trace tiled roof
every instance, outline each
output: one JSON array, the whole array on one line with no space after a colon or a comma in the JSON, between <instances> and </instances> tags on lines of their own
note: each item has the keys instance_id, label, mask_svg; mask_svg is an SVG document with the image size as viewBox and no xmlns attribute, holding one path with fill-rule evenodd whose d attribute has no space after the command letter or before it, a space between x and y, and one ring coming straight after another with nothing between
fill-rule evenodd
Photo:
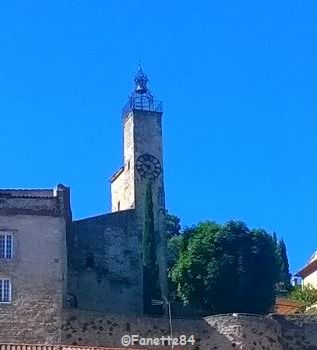
<instances>
[{"instance_id":1,"label":"tiled roof","mask_svg":"<svg viewBox=\"0 0 317 350\"><path fill-rule=\"evenodd\" d=\"M298 272L297 272L295 276L299 276L303 278L307 277L308 276L314 272L317 271L317 260L312 260L311 262Z\"/></svg>"},{"instance_id":2,"label":"tiled roof","mask_svg":"<svg viewBox=\"0 0 317 350\"><path fill-rule=\"evenodd\" d=\"M317 260L317 251L314 252L314 253L310 258L308 262L308 264L316 260Z\"/></svg>"},{"instance_id":3,"label":"tiled roof","mask_svg":"<svg viewBox=\"0 0 317 350\"><path fill-rule=\"evenodd\" d=\"M47 345L34 345L16 344L1 344L0 342L0 350L61 350L63 349L59 346Z\"/></svg>"},{"instance_id":4,"label":"tiled roof","mask_svg":"<svg viewBox=\"0 0 317 350\"><path fill-rule=\"evenodd\" d=\"M131 348L121 347L123 348L105 347L97 347L81 346L55 345L25 344L8 344L0 343L0 350L132 350ZM138 350L134 348L133 350Z\"/></svg>"}]
</instances>

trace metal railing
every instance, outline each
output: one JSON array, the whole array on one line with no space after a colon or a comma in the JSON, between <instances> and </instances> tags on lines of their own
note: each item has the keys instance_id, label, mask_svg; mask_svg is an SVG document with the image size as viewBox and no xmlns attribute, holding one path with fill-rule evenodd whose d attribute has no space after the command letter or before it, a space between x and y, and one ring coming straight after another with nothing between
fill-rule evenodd
<instances>
[{"instance_id":1,"label":"metal railing","mask_svg":"<svg viewBox=\"0 0 317 350\"><path fill-rule=\"evenodd\" d=\"M163 106L161 101L155 100L152 101L147 103L143 102L141 103L133 99L129 99L129 100L122 110L122 116L124 117L130 112L133 110L140 110L158 112L162 112L163 110Z\"/></svg>"}]
</instances>

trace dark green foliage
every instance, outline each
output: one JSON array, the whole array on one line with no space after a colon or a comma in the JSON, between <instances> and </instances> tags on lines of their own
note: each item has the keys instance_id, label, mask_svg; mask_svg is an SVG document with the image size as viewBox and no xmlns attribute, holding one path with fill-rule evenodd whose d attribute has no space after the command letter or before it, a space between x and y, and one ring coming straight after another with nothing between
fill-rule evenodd
<instances>
[{"instance_id":1,"label":"dark green foliage","mask_svg":"<svg viewBox=\"0 0 317 350\"><path fill-rule=\"evenodd\" d=\"M148 183L146 190L145 200L144 215L143 240L143 291L144 313L150 313L159 314L162 312L161 307L151 305L151 299L160 299L161 297L160 289L159 284L157 260L157 250L156 252L157 241L156 234L154 228L154 215L153 211L152 188L151 183Z\"/></svg>"},{"instance_id":2,"label":"dark green foliage","mask_svg":"<svg viewBox=\"0 0 317 350\"><path fill-rule=\"evenodd\" d=\"M180 245L180 256L170 272L170 277L175 286L178 297L185 303L192 303L199 304L211 313L241 312L264 313L270 310L274 302L274 287L279 275L278 266L273 238L262 230L249 230L244 223L232 221L223 226L217 224L213 222L203 222L185 232Z\"/></svg>"},{"instance_id":3,"label":"dark green foliage","mask_svg":"<svg viewBox=\"0 0 317 350\"><path fill-rule=\"evenodd\" d=\"M289 266L286 248L284 240L283 239L279 241L278 248L279 255L280 261L280 281L286 291L290 291L291 289L291 282L290 284L291 275L289 271Z\"/></svg>"},{"instance_id":4,"label":"dark green foliage","mask_svg":"<svg viewBox=\"0 0 317 350\"><path fill-rule=\"evenodd\" d=\"M181 229L180 220L177 216L167 213L166 214L165 218L166 224L166 233L167 239L172 238L170 237L176 236L181 234Z\"/></svg>"},{"instance_id":5,"label":"dark green foliage","mask_svg":"<svg viewBox=\"0 0 317 350\"><path fill-rule=\"evenodd\" d=\"M276 289L277 295L281 296L285 296L291 289L291 275L289 271L289 266L286 248L285 243L283 239L279 241L277 239L276 233L273 233L273 240L275 248L276 255L278 263L279 271L279 276L278 281L276 284Z\"/></svg>"},{"instance_id":6,"label":"dark green foliage","mask_svg":"<svg viewBox=\"0 0 317 350\"><path fill-rule=\"evenodd\" d=\"M183 235L177 235L170 237L167 242L167 258L168 268L172 267L175 264L179 257L183 244Z\"/></svg>"},{"instance_id":7,"label":"dark green foliage","mask_svg":"<svg viewBox=\"0 0 317 350\"><path fill-rule=\"evenodd\" d=\"M153 210L152 191L152 187L150 182L146 187L144 214L143 240L143 265L151 269L156 265L156 239L154 229L154 217Z\"/></svg>"},{"instance_id":8,"label":"dark green foliage","mask_svg":"<svg viewBox=\"0 0 317 350\"><path fill-rule=\"evenodd\" d=\"M176 216L168 213L167 212L165 218L166 222L166 226L167 248L167 260L168 268L169 268L174 265L177 260L178 260L180 252L182 248L184 235L181 231L180 219Z\"/></svg>"}]
</instances>

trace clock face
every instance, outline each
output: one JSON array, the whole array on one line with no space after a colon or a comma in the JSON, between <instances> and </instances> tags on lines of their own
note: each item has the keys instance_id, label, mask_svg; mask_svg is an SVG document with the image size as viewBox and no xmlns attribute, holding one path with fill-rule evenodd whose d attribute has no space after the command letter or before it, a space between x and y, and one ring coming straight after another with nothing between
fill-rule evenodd
<instances>
[{"instance_id":1,"label":"clock face","mask_svg":"<svg viewBox=\"0 0 317 350\"><path fill-rule=\"evenodd\" d=\"M161 172L161 165L158 159L152 155L145 153L147 154L140 155L137 160L136 164L136 168L141 177L148 179L153 180L157 178Z\"/></svg>"}]
</instances>

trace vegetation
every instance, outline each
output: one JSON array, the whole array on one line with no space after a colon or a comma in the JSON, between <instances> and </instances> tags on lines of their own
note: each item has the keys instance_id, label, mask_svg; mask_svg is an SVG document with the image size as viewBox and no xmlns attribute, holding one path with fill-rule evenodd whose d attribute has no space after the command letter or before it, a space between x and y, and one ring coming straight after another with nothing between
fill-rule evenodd
<instances>
[{"instance_id":1,"label":"vegetation","mask_svg":"<svg viewBox=\"0 0 317 350\"><path fill-rule=\"evenodd\" d=\"M295 286L291 291L288 296L288 298L294 300L298 301L303 302L308 305L310 305L316 302L317 302L317 288L315 288L311 285L309 284L303 287L299 286Z\"/></svg>"},{"instance_id":2,"label":"vegetation","mask_svg":"<svg viewBox=\"0 0 317 350\"><path fill-rule=\"evenodd\" d=\"M146 188L144 216L143 239L143 265L151 269L156 265L156 241L154 229L154 217L153 208L152 191L152 187L150 182Z\"/></svg>"},{"instance_id":3,"label":"vegetation","mask_svg":"<svg viewBox=\"0 0 317 350\"><path fill-rule=\"evenodd\" d=\"M291 275L289 271L289 266L287 254L286 247L284 240L282 238L279 242L275 233L273 235L273 239L275 247L276 254L278 261L279 271L279 275L278 282L276 285L278 291L283 293L287 292L286 293L290 292L291 288L292 288L290 280L291 279Z\"/></svg>"},{"instance_id":4,"label":"vegetation","mask_svg":"<svg viewBox=\"0 0 317 350\"><path fill-rule=\"evenodd\" d=\"M225 225L220 225L213 222L206 221L186 230L181 234L172 235L168 242L170 269L169 275L172 290L182 302L198 304L209 312L215 313L238 312L264 313L270 310L274 302L275 296L274 286L281 276L280 269L280 262L277 256L274 238L263 230L250 230L244 223L231 221Z\"/></svg>"},{"instance_id":5,"label":"vegetation","mask_svg":"<svg viewBox=\"0 0 317 350\"><path fill-rule=\"evenodd\" d=\"M143 238L143 269L144 289L143 293L144 297L144 313L160 313L160 310L157 310L157 306L152 306L151 302L153 298L154 299L159 299L161 295L159 285L157 259L157 240L154 228L154 215L153 211L152 188L151 183L148 183L146 191L145 200L144 215Z\"/></svg>"},{"instance_id":6,"label":"vegetation","mask_svg":"<svg viewBox=\"0 0 317 350\"><path fill-rule=\"evenodd\" d=\"M180 219L176 216L172 214L167 213L166 216L166 227L167 239L168 239L181 234L181 230Z\"/></svg>"},{"instance_id":7,"label":"vegetation","mask_svg":"<svg viewBox=\"0 0 317 350\"><path fill-rule=\"evenodd\" d=\"M176 216L168 213L166 215L166 223L167 245L167 261L168 267L169 269L174 265L178 258L180 253L183 242L183 238L184 236L181 231L180 219Z\"/></svg>"}]
</instances>

